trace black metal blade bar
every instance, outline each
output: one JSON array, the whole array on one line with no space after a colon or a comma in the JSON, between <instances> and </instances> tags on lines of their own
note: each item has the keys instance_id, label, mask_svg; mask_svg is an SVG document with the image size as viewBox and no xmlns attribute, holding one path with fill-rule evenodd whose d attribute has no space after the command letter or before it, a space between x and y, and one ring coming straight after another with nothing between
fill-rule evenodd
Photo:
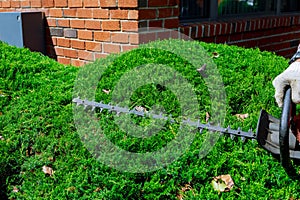
<instances>
[{"instance_id":1,"label":"black metal blade bar","mask_svg":"<svg viewBox=\"0 0 300 200\"><path fill-rule=\"evenodd\" d=\"M131 109L112 105L99 102L91 101L87 100L83 100L78 97L73 99L73 103L77 103L77 106L83 105L85 109L90 108L93 112L96 108L100 108L100 111L105 110L107 110L111 112L116 112L117 114L124 113L128 114L132 114L143 117L149 117L155 119L168 120L172 123L176 122L172 117L171 115L167 117L167 116L162 115L162 113L158 114L154 114L150 112L139 111L135 109L129 110ZM211 125L210 123L204 124L200 123L200 120L194 121L193 121L189 119L185 120L182 120L182 123L194 127L199 128L201 134L203 130L207 130L213 132L218 132L224 134L229 134L233 140L235 136L236 137L241 137L243 142L246 139L256 139L256 134L252 132L251 128L247 133L246 131L242 131L240 127L236 130L235 129L231 129L229 125L227 128L225 128L218 126Z\"/></svg>"}]
</instances>

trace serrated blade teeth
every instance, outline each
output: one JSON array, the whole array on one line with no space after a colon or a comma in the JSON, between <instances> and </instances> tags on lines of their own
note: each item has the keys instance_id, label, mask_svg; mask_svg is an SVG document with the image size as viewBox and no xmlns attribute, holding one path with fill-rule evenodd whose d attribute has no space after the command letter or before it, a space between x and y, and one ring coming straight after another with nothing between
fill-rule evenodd
<instances>
[{"instance_id":1,"label":"serrated blade teeth","mask_svg":"<svg viewBox=\"0 0 300 200\"><path fill-rule=\"evenodd\" d=\"M231 134L230 136L231 140L234 140L235 136Z\"/></svg>"},{"instance_id":2,"label":"serrated blade teeth","mask_svg":"<svg viewBox=\"0 0 300 200\"><path fill-rule=\"evenodd\" d=\"M241 137L241 141L244 143L246 140L246 138L245 137Z\"/></svg>"}]
</instances>

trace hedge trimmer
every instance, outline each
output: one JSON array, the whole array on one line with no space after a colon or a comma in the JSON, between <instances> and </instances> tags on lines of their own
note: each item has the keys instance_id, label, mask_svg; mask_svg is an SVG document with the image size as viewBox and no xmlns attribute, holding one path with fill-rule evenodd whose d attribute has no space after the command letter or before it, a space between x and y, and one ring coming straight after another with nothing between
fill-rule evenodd
<instances>
[{"instance_id":1,"label":"hedge trimmer","mask_svg":"<svg viewBox=\"0 0 300 200\"><path fill-rule=\"evenodd\" d=\"M275 155L280 155L280 161L289 174L291 174L291 165L290 158L300 159L299 142L296 138L297 132L300 132L297 128L297 119L295 116L295 104L291 100L291 89L287 88L285 96L281 119L278 119L269 114L265 110L261 110L260 116L257 125L256 134L251 129L247 132L239 128L236 130L229 127L225 128L207 123L200 123L200 120L194 121L188 119L180 121L182 123L199 129L200 133L204 130L206 130L223 134L228 134L232 139L236 137L241 137L243 142L245 139L257 140L259 145L268 151ZM159 120L167 120L172 123L177 122L170 116L166 116L162 114L155 114L147 112L142 109L131 109L109 104L81 99L79 97L73 99L73 103L75 103L79 106L83 106L87 109L91 109L93 112L97 107L101 112L104 110L118 114L133 114L137 116L153 118ZM290 134L291 131L294 134Z\"/></svg>"}]
</instances>

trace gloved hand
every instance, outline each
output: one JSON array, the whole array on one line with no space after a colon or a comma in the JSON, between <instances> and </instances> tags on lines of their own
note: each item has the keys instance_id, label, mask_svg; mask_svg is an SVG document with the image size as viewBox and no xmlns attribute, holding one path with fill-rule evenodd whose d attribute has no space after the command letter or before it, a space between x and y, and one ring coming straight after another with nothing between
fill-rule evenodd
<instances>
[{"instance_id":1,"label":"gloved hand","mask_svg":"<svg viewBox=\"0 0 300 200\"><path fill-rule=\"evenodd\" d=\"M300 64L299 60L294 60L286 70L276 77L273 81L273 85L275 88L275 98L277 103L279 107L283 107L283 100L285 89L286 86L290 85L292 93L292 100L295 104L300 103Z\"/></svg>"}]
</instances>

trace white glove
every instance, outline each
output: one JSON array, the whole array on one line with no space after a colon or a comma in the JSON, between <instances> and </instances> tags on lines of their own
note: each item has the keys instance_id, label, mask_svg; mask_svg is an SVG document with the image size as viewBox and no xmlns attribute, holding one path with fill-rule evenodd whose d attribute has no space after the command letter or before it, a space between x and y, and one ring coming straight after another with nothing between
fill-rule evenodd
<instances>
[{"instance_id":1,"label":"white glove","mask_svg":"<svg viewBox=\"0 0 300 200\"><path fill-rule=\"evenodd\" d=\"M295 104L300 103L300 62L296 61L295 61L283 72L274 79L272 83L275 88L275 98L277 103L279 107L283 107L283 100L285 89L286 86L290 85L292 93L292 100Z\"/></svg>"}]
</instances>

